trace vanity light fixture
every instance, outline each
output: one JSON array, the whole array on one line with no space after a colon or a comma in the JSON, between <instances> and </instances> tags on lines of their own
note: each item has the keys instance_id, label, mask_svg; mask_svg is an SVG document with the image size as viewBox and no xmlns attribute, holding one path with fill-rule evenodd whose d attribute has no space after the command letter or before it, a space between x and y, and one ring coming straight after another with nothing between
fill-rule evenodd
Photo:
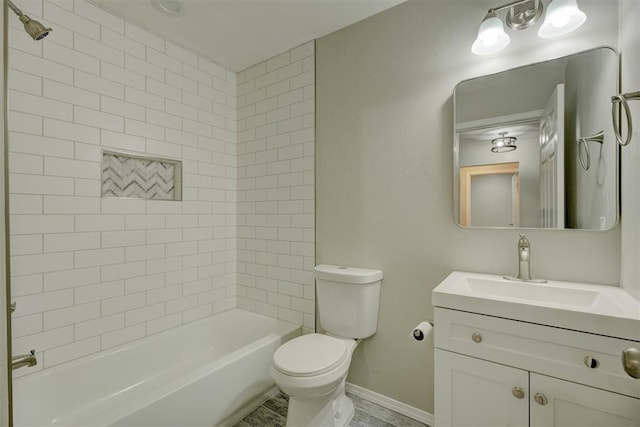
<instances>
[{"instance_id":1,"label":"vanity light fixture","mask_svg":"<svg viewBox=\"0 0 640 427\"><path fill-rule=\"evenodd\" d=\"M517 0L505 5L489 9L479 28L478 36L472 47L472 52L477 55L486 55L495 53L507 47L510 42L510 36L505 32L502 20L498 17L498 12L508 10L504 21L511 30L524 30L535 24L543 16L544 6L542 0ZM580 27L586 20L586 15L578 8L577 0L550 0L544 20L538 32L538 37L547 38L557 37L568 33Z\"/></svg>"},{"instance_id":2,"label":"vanity light fixture","mask_svg":"<svg viewBox=\"0 0 640 427\"><path fill-rule=\"evenodd\" d=\"M498 138L492 139L491 144L492 144L491 151L494 153L504 153L516 150L517 147L515 143L517 139L516 137L510 137L506 136L509 132L500 132Z\"/></svg>"}]
</instances>

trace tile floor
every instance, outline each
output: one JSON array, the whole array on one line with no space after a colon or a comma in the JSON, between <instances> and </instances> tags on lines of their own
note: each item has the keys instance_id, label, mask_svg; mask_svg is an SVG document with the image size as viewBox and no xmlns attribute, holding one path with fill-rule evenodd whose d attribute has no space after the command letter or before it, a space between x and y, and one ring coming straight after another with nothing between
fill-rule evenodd
<instances>
[{"instance_id":1,"label":"tile floor","mask_svg":"<svg viewBox=\"0 0 640 427\"><path fill-rule=\"evenodd\" d=\"M419 422L369 401L353 395L354 394L347 393L354 403L356 410L353 418L349 426L352 427L430 427L425 424ZM261 406L249 414L233 427L280 427L285 426L288 402L288 398L284 393L280 392Z\"/></svg>"}]
</instances>

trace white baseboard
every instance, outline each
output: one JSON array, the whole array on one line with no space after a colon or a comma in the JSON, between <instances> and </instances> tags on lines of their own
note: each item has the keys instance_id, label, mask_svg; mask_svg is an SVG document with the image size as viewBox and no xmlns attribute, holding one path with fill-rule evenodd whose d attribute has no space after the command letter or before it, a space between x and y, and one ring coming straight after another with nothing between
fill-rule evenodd
<instances>
[{"instance_id":1,"label":"white baseboard","mask_svg":"<svg viewBox=\"0 0 640 427\"><path fill-rule=\"evenodd\" d=\"M346 387L346 391L391 410L433 427L434 415L427 412L408 405L359 386L347 382Z\"/></svg>"}]
</instances>

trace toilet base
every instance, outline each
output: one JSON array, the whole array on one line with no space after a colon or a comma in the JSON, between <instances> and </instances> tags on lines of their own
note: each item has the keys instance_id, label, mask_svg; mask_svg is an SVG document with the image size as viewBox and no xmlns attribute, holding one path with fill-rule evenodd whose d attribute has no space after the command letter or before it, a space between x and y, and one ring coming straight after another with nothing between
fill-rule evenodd
<instances>
[{"instance_id":1,"label":"toilet base","mask_svg":"<svg viewBox=\"0 0 640 427\"><path fill-rule=\"evenodd\" d=\"M355 411L354 404L345 394L345 380L343 380L339 387L331 394L310 400L300 400L290 396L286 424L287 427L346 427L352 419Z\"/></svg>"}]
</instances>

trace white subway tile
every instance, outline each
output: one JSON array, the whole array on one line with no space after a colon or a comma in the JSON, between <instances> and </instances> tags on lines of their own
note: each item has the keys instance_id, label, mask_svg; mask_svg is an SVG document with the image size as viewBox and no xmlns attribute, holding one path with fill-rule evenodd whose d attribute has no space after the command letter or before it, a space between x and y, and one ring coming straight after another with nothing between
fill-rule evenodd
<instances>
[{"instance_id":1,"label":"white subway tile","mask_svg":"<svg viewBox=\"0 0 640 427\"><path fill-rule=\"evenodd\" d=\"M10 223L11 234L40 234L45 233L68 232L73 231L74 223L74 217L71 215L12 215Z\"/></svg>"},{"instance_id":2,"label":"white subway tile","mask_svg":"<svg viewBox=\"0 0 640 427\"><path fill-rule=\"evenodd\" d=\"M163 288L165 285L165 281L164 274L154 274L156 275L151 275L127 279L125 281L125 294L134 294L139 292L148 291L154 289Z\"/></svg>"},{"instance_id":3,"label":"white subway tile","mask_svg":"<svg viewBox=\"0 0 640 427\"><path fill-rule=\"evenodd\" d=\"M182 211L182 207L180 202L176 201L154 200L146 200L147 209L147 213L152 214L180 214ZM166 220L165 225L166 228L177 228L170 225L170 223Z\"/></svg>"},{"instance_id":4,"label":"white subway tile","mask_svg":"<svg viewBox=\"0 0 640 427\"><path fill-rule=\"evenodd\" d=\"M129 54L125 54L125 68L129 70L160 81L165 81L165 70L160 67L147 62Z\"/></svg>"},{"instance_id":5,"label":"white subway tile","mask_svg":"<svg viewBox=\"0 0 640 427\"><path fill-rule=\"evenodd\" d=\"M67 197L59 196L44 196L44 214L83 214L100 213L100 199L92 197L81 197L71 196ZM50 179L55 179L51 177L47 177Z\"/></svg>"},{"instance_id":6,"label":"white subway tile","mask_svg":"<svg viewBox=\"0 0 640 427\"><path fill-rule=\"evenodd\" d=\"M110 231L101 233L102 235L102 248L119 247L125 247L139 245L143 245L145 242L145 231Z\"/></svg>"},{"instance_id":7,"label":"white subway tile","mask_svg":"<svg viewBox=\"0 0 640 427\"><path fill-rule=\"evenodd\" d=\"M173 128L181 131L182 125L182 120L180 117L151 109L147 109L147 116L146 120L148 123L160 126ZM164 131L162 135L164 138Z\"/></svg>"},{"instance_id":8,"label":"white subway tile","mask_svg":"<svg viewBox=\"0 0 640 427\"><path fill-rule=\"evenodd\" d=\"M123 19L98 7L83 0L74 0L74 12L79 15L87 19L110 29L118 33L124 33L124 23Z\"/></svg>"},{"instance_id":9,"label":"white subway tile","mask_svg":"<svg viewBox=\"0 0 640 427\"><path fill-rule=\"evenodd\" d=\"M182 285L175 285L173 286L169 286L157 289L153 289L146 292L146 298L147 304L153 305L162 302L179 298L182 296Z\"/></svg>"},{"instance_id":10,"label":"white subway tile","mask_svg":"<svg viewBox=\"0 0 640 427\"><path fill-rule=\"evenodd\" d=\"M64 102L82 106L93 109L98 109L99 103L99 96L97 93L47 79L43 79L43 96L49 98Z\"/></svg>"},{"instance_id":11,"label":"white subway tile","mask_svg":"<svg viewBox=\"0 0 640 427\"><path fill-rule=\"evenodd\" d=\"M64 233L48 234L44 235L44 252L58 252L100 248L100 234L96 232L92 233Z\"/></svg>"},{"instance_id":12,"label":"white subway tile","mask_svg":"<svg viewBox=\"0 0 640 427\"><path fill-rule=\"evenodd\" d=\"M125 219L124 215L75 215L75 232L92 231L101 231L120 230L124 230L125 226ZM73 221L71 230L62 230L65 231L73 231Z\"/></svg>"},{"instance_id":13,"label":"white subway tile","mask_svg":"<svg viewBox=\"0 0 640 427\"><path fill-rule=\"evenodd\" d=\"M60 290L62 291L47 292L24 296L15 297L14 300L19 308L19 315L28 315L43 312L60 308L69 307L73 305L73 290Z\"/></svg>"},{"instance_id":14,"label":"white subway tile","mask_svg":"<svg viewBox=\"0 0 640 427\"><path fill-rule=\"evenodd\" d=\"M158 258L164 258L165 254L165 245L161 244L157 244L155 245L132 246L125 248L125 258L126 262L140 261ZM167 254L167 256L173 256L168 254Z\"/></svg>"},{"instance_id":15,"label":"white subway tile","mask_svg":"<svg viewBox=\"0 0 640 427\"><path fill-rule=\"evenodd\" d=\"M146 78L146 92L153 94L176 101L176 102L180 102L182 98L182 93L180 89L166 84L150 78Z\"/></svg>"},{"instance_id":16,"label":"white subway tile","mask_svg":"<svg viewBox=\"0 0 640 427\"><path fill-rule=\"evenodd\" d=\"M44 369L48 368L86 356L98 352L100 349L100 338L98 337L76 341L70 344L61 346L44 352Z\"/></svg>"},{"instance_id":17,"label":"white subway tile","mask_svg":"<svg viewBox=\"0 0 640 427\"><path fill-rule=\"evenodd\" d=\"M165 109L165 101L162 97L143 91L133 88L127 86L125 93L125 97L126 101L135 104L151 108L162 111Z\"/></svg>"},{"instance_id":18,"label":"white subway tile","mask_svg":"<svg viewBox=\"0 0 640 427\"><path fill-rule=\"evenodd\" d=\"M266 71L272 71L280 68L289 64L290 64L290 51L288 51L266 61Z\"/></svg>"},{"instance_id":19,"label":"white subway tile","mask_svg":"<svg viewBox=\"0 0 640 427\"><path fill-rule=\"evenodd\" d=\"M166 313L170 314L187 310L196 307L198 304L198 295L189 295L181 298L170 300L166 302Z\"/></svg>"},{"instance_id":20,"label":"white subway tile","mask_svg":"<svg viewBox=\"0 0 640 427\"><path fill-rule=\"evenodd\" d=\"M302 67L302 61L297 61L292 63L277 70L277 80L279 81L287 79L300 74L303 72Z\"/></svg>"},{"instance_id":21,"label":"white subway tile","mask_svg":"<svg viewBox=\"0 0 640 427\"><path fill-rule=\"evenodd\" d=\"M178 60L156 50L151 48L147 48L146 53L146 60L150 63L172 71L176 73L181 73L182 67L182 63Z\"/></svg>"},{"instance_id":22,"label":"white subway tile","mask_svg":"<svg viewBox=\"0 0 640 427\"><path fill-rule=\"evenodd\" d=\"M147 329L147 335L149 335L164 331L181 325L182 321L182 313L174 313L176 314L166 315L154 320L148 321L146 325Z\"/></svg>"},{"instance_id":23,"label":"white subway tile","mask_svg":"<svg viewBox=\"0 0 640 427\"><path fill-rule=\"evenodd\" d=\"M78 160L83 160L95 162L101 162L102 158L102 151L101 147L92 144L88 144L77 142L73 143L74 151L74 158Z\"/></svg>"},{"instance_id":24,"label":"white subway tile","mask_svg":"<svg viewBox=\"0 0 640 427\"><path fill-rule=\"evenodd\" d=\"M46 273L44 275L44 291L47 292L60 290L98 283L100 280L100 272L99 268L76 268L72 270ZM75 303L79 303L77 299Z\"/></svg>"},{"instance_id":25,"label":"white subway tile","mask_svg":"<svg viewBox=\"0 0 640 427\"><path fill-rule=\"evenodd\" d=\"M12 333L12 338L17 338L37 333L42 332L43 328L42 323L42 313L37 313L32 315L26 316L14 316L11 321Z\"/></svg>"},{"instance_id":26,"label":"white subway tile","mask_svg":"<svg viewBox=\"0 0 640 427\"><path fill-rule=\"evenodd\" d=\"M166 54L184 63L194 66L198 66L198 56L191 52L170 42L166 42L165 50Z\"/></svg>"},{"instance_id":27,"label":"white subway tile","mask_svg":"<svg viewBox=\"0 0 640 427\"><path fill-rule=\"evenodd\" d=\"M196 81L189 79L177 74L170 71L165 71L165 82L170 85L184 90L189 92L196 93L198 89L198 85Z\"/></svg>"},{"instance_id":28,"label":"white subway tile","mask_svg":"<svg viewBox=\"0 0 640 427\"><path fill-rule=\"evenodd\" d=\"M114 81L118 83L144 90L145 86L145 77L137 73L125 69L122 64L105 62L103 61L101 65L101 76L106 79Z\"/></svg>"},{"instance_id":29,"label":"white subway tile","mask_svg":"<svg viewBox=\"0 0 640 427\"><path fill-rule=\"evenodd\" d=\"M24 32L22 28L16 28L9 24L8 31L8 40L11 40L10 46L13 48L32 55L37 56L42 56L42 43L33 43L33 40L28 38L29 37L24 37ZM39 16L42 13L38 13Z\"/></svg>"},{"instance_id":30,"label":"white subway tile","mask_svg":"<svg viewBox=\"0 0 640 427\"><path fill-rule=\"evenodd\" d=\"M101 345L103 350L137 340L145 336L145 324L140 324L135 326L116 330L104 334L101 338Z\"/></svg>"},{"instance_id":31,"label":"white subway tile","mask_svg":"<svg viewBox=\"0 0 640 427\"><path fill-rule=\"evenodd\" d=\"M183 268L182 263L182 257L171 257L173 258L154 259L146 261L147 274L164 273L179 270Z\"/></svg>"},{"instance_id":32,"label":"white subway tile","mask_svg":"<svg viewBox=\"0 0 640 427\"><path fill-rule=\"evenodd\" d=\"M75 331L75 340L81 340L87 338L101 335L107 332L125 328L124 319L124 314L119 313L109 316L101 317L83 322L76 323L74 327Z\"/></svg>"},{"instance_id":33,"label":"white subway tile","mask_svg":"<svg viewBox=\"0 0 640 427\"><path fill-rule=\"evenodd\" d=\"M227 96L224 92L202 84L200 83L198 86L197 94L203 97L211 100L216 103L221 104L226 102Z\"/></svg>"},{"instance_id":34,"label":"white subway tile","mask_svg":"<svg viewBox=\"0 0 640 427\"><path fill-rule=\"evenodd\" d=\"M115 98L124 99L124 86L123 84L81 71L75 69L74 74L74 82L75 86ZM77 115L77 107L75 111Z\"/></svg>"},{"instance_id":35,"label":"white subway tile","mask_svg":"<svg viewBox=\"0 0 640 427\"><path fill-rule=\"evenodd\" d=\"M77 305L70 307L49 311L44 313L43 323L45 330L53 329L96 318L100 316L100 305L96 302L92 302L92 303Z\"/></svg>"},{"instance_id":36,"label":"white subway tile","mask_svg":"<svg viewBox=\"0 0 640 427\"><path fill-rule=\"evenodd\" d=\"M213 315L212 305L208 305L203 305L193 309L187 310L183 312L183 323L187 323L195 321Z\"/></svg>"},{"instance_id":37,"label":"white subway tile","mask_svg":"<svg viewBox=\"0 0 640 427\"><path fill-rule=\"evenodd\" d=\"M37 254L42 252L42 235L17 235L10 238L10 252L12 256L16 255L20 255Z\"/></svg>"},{"instance_id":38,"label":"white subway tile","mask_svg":"<svg viewBox=\"0 0 640 427\"><path fill-rule=\"evenodd\" d=\"M100 180L96 179L85 179L75 178L75 190L74 194L77 196L92 197L100 197L101 193L101 184Z\"/></svg>"},{"instance_id":39,"label":"white subway tile","mask_svg":"<svg viewBox=\"0 0 640 427\"><path fill-rule=\"evenodd\" d=\"M125 132L132 135L160 140L164 139L164 128L160 126L138 121L132 119L126 118L125 121Z\"/></svg>"},{"instance_id":40,"label":"white subway tile","mask_svg":"<svg viewBox=\"0 0 640 427\"><path fill-rule=\"evenodd\" d=\"M74 122L84 124L90 126L106 129L117 132L124 132L124 119L121 117L76 106L74 109Z\"/></svg>"},{"instance_id":41,"label":"white subway tile","mask_svg":"<svg viewBox=\"0 0 640 427\"><path fill-rule=\"evenodd\" d=\"M165 314L165 307L164 303L148 306L135 309L125 312L125 323L127 327L135 325L139 323L154 319L161 317Z\"/></svg>"},{"instance_id":42,"label":"white subway tile","mask_svg":"<svg viewBox=\"0 0 640 427\"><path fill-rule=\"evenodd\" d=\"M43 79L34 75L23 72L13 68L8 68L8 75L7 79L8 89L29 93L33 95L42 95L42 85Z\"/></svg>"},{"instance_id":43,"label":"white subway tile","mask_svg":"<svg viewBox=\"0 0 640 427\"><path fill-rule=\"evenodd\" d=\"M10 192L24 194L39 194L62 195L73 195L73 179L67 178L23 174L13 173L10 182Z\"/></svg>"},{"instance_id":44,"label":"white subway tile","mask_svg":"<svg viewBox=\"0 0 640 427\"><path fill-rule=\"evenodd\" d=\"M164 51L165 41L153 34L133 24L126 22L125 25L125 34L129 39L135 40L162 52Z\"/></svg>"},{"instance_id":45,"label":"white subway tile","mask_svg":"<svg viewBox=\"0 0 640 427\"><path fill-rule=\"evenodd\" d=\"M198 67L202 70L214 76L221 78L226 78L226 72L225 68L203 57L198 57Z\"/></svg>"},{"instance_id":46,"label":"white subway tile","mask_svg":"<svg viewBox=\"0 0 640 427\"><path fill-rule=\"evenodd\" d=\"M141 276L145 274L146 266L144 261L137 262L133 262L121 264L110 265L101 267L101 276L103 281L113 281Z\"/></svg>"},{"instance_id":47,"label":"white subway tile","mask_svg":"<svg viewBox=\"0 0 640 427\"><path fill-rule=\"evenodd\" d=\"M163 229L161 230L146 230L147 236L146 236L148 244L165 243L176 242L182 241L182 229Z\"/></svg>"},{"instance_id":48,"label":"white subway tile","mask_svg":"<svg viewBox=\"0 0 640 427\"><path fill-rule=\"evenodd\" d=\"M9 63L11 69L34 75L67 84L73 84L73 68L39 57L22 52L15 49L9 49Z\"/></svg>"},{"instance_id":49,"label":"white subway tile","mask_svg":"<svg viewBox=\"0 0 640 427\"><path fill-rule=\"evenodd\" d=\"M31 274L33 275L17 276L13 276L11 279L11 284L12 298L17 297L41 293L43 291L42 278L43 274ZM22 315L22 310L18 307L16 311L18 316Z\"/></svg>"},{"instance_id":50,"label":"white subway tile","mask_svg":"<svg viewBox=\"0 0 640 427\"><path fill-rule=\"evenodd\" d=\"M81 304L96 301L105 300L124 295L124 281L120 280L121 281L105 282L92 285L79 286L74 289L75 304Z\"/></svg>"},{"instance_id":51,"label":"white subway tile","mask_svg":"<svg viewBox=\"0 0 640 427\"><path fill-rule=\"evenodd\" d=\"M291 50L291 57L290 55L291 62L298 61L301 59L309 57L314 55L315 51L315 41L310 41Z\"/></svg>"},{"instance_id":52,"label":"white subway tile","mask_svg":"<svg viewBox=\"0 0 640 427\"><path fill-rule=\"evenodd\" d=\"M99 60L94 57L81 52L81 50L76 50L54 43L45 43L43 46L43 57L52 61L60 63L71 67L77 70L82 70L92 74L99 74L100 63ZM78 36L76 33L76 43L78 43Z\"/></svg>"},{"instance_id":53,"label":"white subway tile","mask_svg":"<svg viewBox=\"0 0 640 427\"><path fill-rule=\"evenodd\" d=\"M187 64L183 64L182 71L183 75L187 78L194 80L209 86L213 86L213 77L211 74L197 68L193 66Z\"/></svg>"},{"instance_id":54,"label":"white subway tile","mask_svg":"<svg viewBox=\"0 0 640 427\"><path fill-rule=\"evenodd\" d=\"M126 215L126 230L147 229L159 229L164 228L164 215Z\"/></svg>"},{"instance_id":55,"label":"white subway tile","mask_svg":"<svg viewBox=\"0 0 640 427\"><path fill-rule=\"evenodd\" d=\"M183 121L183 129L184 131L207 137L211 137L212 133L211 126L206 124L184 118Z\"/></svg>"},{"instance_id":56,"label":"white subway tile","mask_svg":"<svg viewBox=\"0 0 640 427\"><path fill-rule=\"evenodd\" d=\"M124 133L113 132L108 130L102 129L101 132L101 146L119 150L117 149L128 151L135 151L144 152L145 140L142 136L137 136Z\"/></svg>"},{"instance_id":57,"label":"white subway tile","mask_svg":"<svg viewBox=\"0 0 640 427\"><path fill-rule=\"evenodd\" d=\"M20 354L29 353L30 349L35 349L38 351L43 351L73 342L73 327L71 326L60 328L13 339L12 344L12 350L14 354Z\"/></svg>"},{"instance_id":58,"label":"white subway tile","mask_svg":"<svg viewBox=\"0 0 640 427\"><path fill-rule=\"evenodd\" d=\"M99 25L71 12L49 2L44 2L44 18L54 23L97 40L100 38L100 25Z\"/></svg>"},{"instance_id":59,"label":"white subway tile","mask_svg":"<svg viewBox=\"0 0 640 427\"><path fill-rule=\"evenodd\" d=\"M11 132L9 135L9 148L11 152L16 152L34 154L41 156L68 157L72 159L74 149L73 142L65 140L50 138L46 138L41 136L24 134L23 133Z\"/></svg>"},{"instance_id":60,"label":"white subway tile","mask_svg":"<svg viewBox=\"0 0 640 427\"><path fill-rule=\"evenodd\" d=\"M121 35L107 28L103 27L101 29L101 42L107 45L121 50L136 57L141 58L145 58L145 46L133 39Z\"/></svg>"},{"instance_id":61,"label":"white subway tile","mask_svg":"<svg viewBox=\"0 0 640 427\"><path fill-rule=\"evenodd\" d=\"M78 178L100 179L100 164L95 162L91 162L49 157L45 157L44 170L45 175L54 176L60 176ZM76 214L81 212L72 212Z\"/></svg>"},{"instance_id":62,"label":"white subway tile","mask_svg":"<svg viewBox=\"0 0 640 427\"><path fill-rule=\"evenodd\" d=\"M9 89L8 96L8 105L10 110L22 112L60 119L63 120L71 121L72 117L72 106L69 104L29 94L15 91Z\"/></svg>"},{"instance_id":63,"label":"white subway tile","mask_svg":"<svg viewBox=\"0 0 640 427\"><path fill-rule=\"evenodd\" d=\"M43 157L34 155L17 153L9 153L9 169L10 173L39 174L39 175L43 174Z\"/></svg>"},{"instance_id":64,"label":"white subway tile","mask_svg":"<svg viewBox=\"0 0 640 427\"><path fill-rule=\"evenodd\" d=\"M102 214L141 214L145 213L145 200L141 199L108 198L104 198L101 200L102 204Z\"/></svg>"},{"instance_id":65,"label":"white subway tile","mask_svg":"<svg viewBox=\"0 0 640 427\"><path fill-rule=\"evenodd\" d=\"M124 248L109 248L107 249L102 249L86 250L75 252L75 267L79 268L99 266L115 264L119 264L124 262ZM118 279L109 279L113 281Z\"/></svg>"},{"instance_id":66,"label":"white subway tile","mask_svg":"<svg viewBox=\"0 0 640 427\"><path fill-rule=\"evenodd\" d=\"M114 114L139 120L145 120L145 109L143 106L111 98L105 96L101 96L100 103L100 110L106 113Z\"/></svg>"},{"instance_id":67,"label":"white subway tile","mask_svg":"<svg viewBox=\"0 0 640 427\"><path fill-rule=\"evenodd\" d=\"M174 114L184 118L197 119L198 115L197 108L192 107L187 105L169 100L166 100L165 105L167 113ZM179 142L171 139L167 136L167 141ZM197 144L196 141L192 146Z\"/></svg>"},{"instance_id":68,"label":"white subway tile","mask_svg":"<svg viewBox=\"0 0 640 427\"><path fill-rule=\"evenodd\" d=\"M145 302L145 296L143 292L136 294L126 295L104 300L101 303L103 316L107 316L113 314L120 313L140 307L144 306Z\"/></svg>"}]
</instances>

